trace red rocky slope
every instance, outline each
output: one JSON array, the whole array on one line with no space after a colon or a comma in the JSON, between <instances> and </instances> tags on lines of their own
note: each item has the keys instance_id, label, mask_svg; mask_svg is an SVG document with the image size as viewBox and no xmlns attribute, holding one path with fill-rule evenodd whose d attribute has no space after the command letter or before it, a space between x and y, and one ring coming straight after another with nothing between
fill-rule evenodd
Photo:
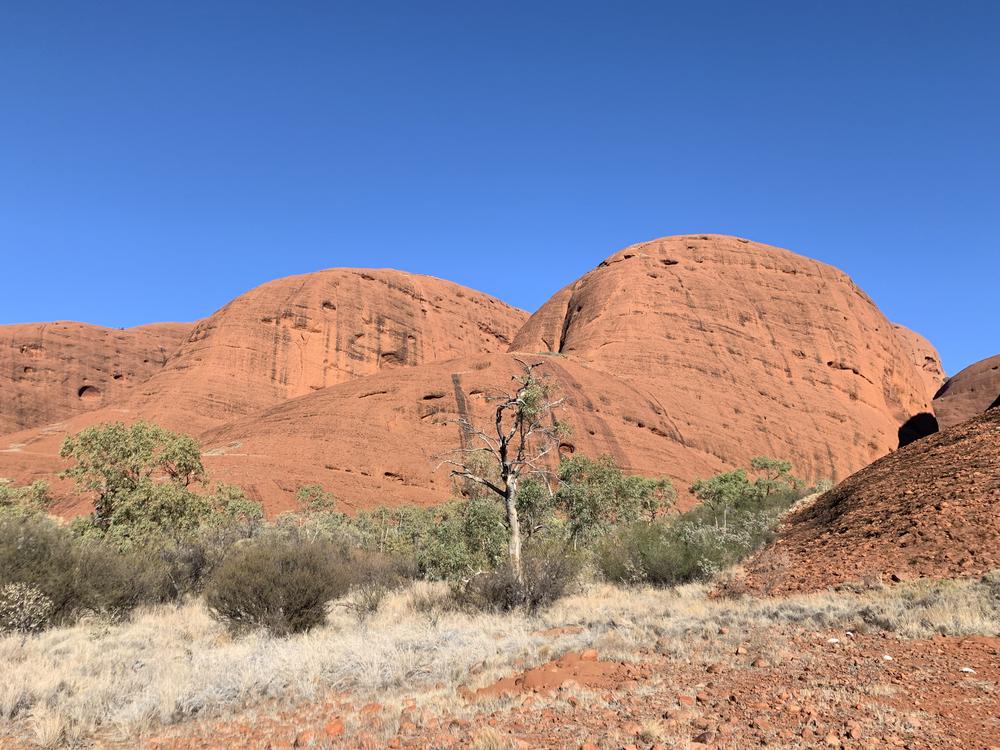
<instances>
[{"instance_id":1,"label":"red rocky slope","mask_svg":"<svg viewBox=\"0 0 1000 750\"><path fill-rule=\"evenodd\" d=\"M820 589L849 581L903 579L922 576L947 577L980 575L1000 566L1000 410L996 408L963 423L902 448L854 474L811 505L790 514L780 529L777 540L757 555L747 567L750 583L778 592Z\"/></svg>"}]
</instances>

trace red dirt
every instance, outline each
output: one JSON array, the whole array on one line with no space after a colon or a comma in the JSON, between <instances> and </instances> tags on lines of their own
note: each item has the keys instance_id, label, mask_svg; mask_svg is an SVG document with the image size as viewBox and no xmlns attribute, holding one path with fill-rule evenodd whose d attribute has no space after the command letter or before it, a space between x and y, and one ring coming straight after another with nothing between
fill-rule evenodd
<instances>
[{"instance_id":1,"label":"red dirt","mask_svg":"<svg viewBox=\"0 0 1000 750\"><path fill-rule=\"evenodd\" d=\"M998 750L1000 744L1000 637L943 638L904 641L882 634L819 633L783 628L768 631L761 640L769 645L743 647L719 661L719 645L694 637L692 658L681 660L646 651L642 665L632 667L625 680L588 689L571 685L498 703L475 695L457 716L420 707L416 698L404 699L401 714L343 695L300 706L259 706L227 719L184 724L129 743L128 747L187 750L240 746L250 749L305 747L424 750L473 747L486 730L510 742L481 747L662 750L669 747L728 750L762 746L853 750L857 748L924 750ZM837 645L826 642L831 635L840 636ZM108 741L108 748L125 747Z\"/></svg>"},{"instance_id":2,"label":"red dirt","mask_svg":"<svg viewBox=\"0 0 1000 750\"><path fill-rule=\"evenodd\" d=\"M650 668L619 662L600 661L595 650L580 652L568 652L559 659L501 680L494 684L475 691L475 698L483 698L512 693L549 693L570 684L593 689L606 689L619 686L629 681L635 682L649 677Z\"/></svg>"},{"instance_id":3,"label":"red dirt","mask_svg":"<svg viewBox=\"0 0 1000 750\"><path fill-rule=\"evenodd\" d=\"M1000 395L1000 354L977 362L964 369L948 380L935 396L933 405L940 427L944 429L965 421L983 412L995 402Z\"/></svg>"},{"instance_id":4,"label":"red dirt","mask_svg":"<svg viewBox=\"0 0 1000 750\"><path fill-rule=\"evenodd\" d=\"M995 409L955 427L917 441L859 471L803 509L790 514L779 529L776 541L759 552L746 567L750 587L775 593L814 590L865 579L884 580L924 577L956 577L981 575L1000 565L1000 409Z\"/></svg>"},{"instance_id":5,"label":"red dirt","mask_svg":"<svg viewBox=\"0 0 1000 750\"><path fill-rule=\"evenodd\" d=\"M80 323L60 321L52 323L22 324L0 326L0 435L53 423L122 399L132 387L158 372L192 330L194 324L168 323L125 329L112 329Z\"/></svg>"}]
</instances>

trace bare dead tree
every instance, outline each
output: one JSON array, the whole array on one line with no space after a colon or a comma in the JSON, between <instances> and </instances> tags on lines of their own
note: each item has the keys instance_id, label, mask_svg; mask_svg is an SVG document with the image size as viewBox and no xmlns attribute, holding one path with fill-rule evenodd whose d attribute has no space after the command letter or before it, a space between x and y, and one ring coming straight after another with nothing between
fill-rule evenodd
<instances>
[{"instance_id":1,"label":"bare dead tree","mask_svg":"<svg viewBox=\"0 0 1000 750\"><path fill-rule=\"evenodd\" d=\"M509 562L518 581L522 582L521 537L517 506L518 489L521 479L530 475L546 475L545 459L558 445L559 438L566 428L554 418L554 412L562 403L562 399L553 400L551 385L533 372L539 363L530 364L518 359L524 373L511 379L516 385L515 391L487 397L496 402L493 424L487 428L476 427L466 415L457 420L466 438L462 447L448 454L439 465L451 465L451 475L481 485L503 501L509 533ZM495 474L488 469L496 468Z\"/></svg>"}]
</instances>

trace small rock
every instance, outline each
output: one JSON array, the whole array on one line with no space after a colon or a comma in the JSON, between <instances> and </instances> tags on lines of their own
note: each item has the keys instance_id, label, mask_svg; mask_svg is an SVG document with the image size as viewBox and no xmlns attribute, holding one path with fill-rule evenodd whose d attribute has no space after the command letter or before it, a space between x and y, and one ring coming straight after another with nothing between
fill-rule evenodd
<instances>
[{"instance_id":1,"label":"small rock","mask_svg":"<svg viewBox=\"0 0 1000 750\"><path fill-rule=\"evenodd\" d=\"M315 732L307 730L298 733L294 741L294 747L300 748L303 747L310 747L316 744L317 737Z\"/></svg>"}]
</instances>

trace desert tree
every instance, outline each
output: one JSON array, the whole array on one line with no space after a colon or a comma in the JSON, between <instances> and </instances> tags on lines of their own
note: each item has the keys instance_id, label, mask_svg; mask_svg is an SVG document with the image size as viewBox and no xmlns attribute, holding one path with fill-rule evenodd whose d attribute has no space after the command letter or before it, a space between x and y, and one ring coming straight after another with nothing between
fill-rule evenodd
<instances>
[{"instance_id":1,"label":"desert tree","mask_svg":"<svg viewBox=\"0 0 1000 750\"><path fill-rule=\"evenodd\" d=\"M95 492L96 498L92 523L95 528L106 531L114 524L130 525L138 518L157 524L177 514L185 516L185 525L195 524L189 515L203 516L203 502L188 489L192 483L204 480L205 474L199 446L193 438L140 420L130 425L119 422L94 425L66 438L59 454L76 462L61 475L75 479L78 490Z\"/></svg>"},{"instance_id":2,"label":"desert tree","mask_svg":"<svg viewBox=\"0 0 1000 750\"><path fill-rule=\"evenodd\" d=\"M508 555L511 568L519 583L523 578L521 555L521 526L518 514L518 495L523 482L530 478L548 478L547 457L558 447L559 439L567 430L555 417L555 411L562 403L562 399L554 399L552 384L534 372L540 363L530 364L518 359L523 372L512 377L513 388L506 392L487 396L488 400L495 402L492 424L484 427L475 424L469 416L462 414L457 421L463 433L463 445L442 458L441 465L451 465L451 476L481 487L502 501L508 535Z\"/></svg>"}]
</instances>

